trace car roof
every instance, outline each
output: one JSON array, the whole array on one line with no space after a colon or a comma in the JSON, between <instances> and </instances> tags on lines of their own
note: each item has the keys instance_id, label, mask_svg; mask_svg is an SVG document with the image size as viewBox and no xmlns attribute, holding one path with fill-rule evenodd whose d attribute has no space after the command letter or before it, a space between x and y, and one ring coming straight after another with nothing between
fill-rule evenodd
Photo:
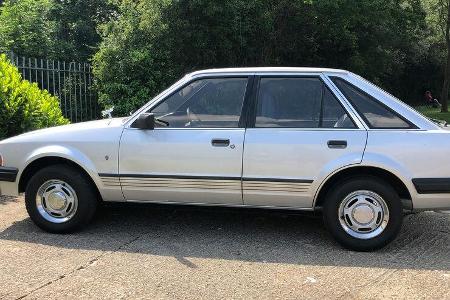
<instances>
[{"instance_id":1,"label":"car roof","mask_svg":"<svg viewBox=\"0 0 450 300\"><path fill-rule=\"evenodd\" d=\"M210 69L195 71L186 75L190 76L222 74L248 73L302 73L334 73L349 74L350 72L345 70L326 68L297 67L248 67L244 68L226 68Z\"/></svg>"}]
</instances>

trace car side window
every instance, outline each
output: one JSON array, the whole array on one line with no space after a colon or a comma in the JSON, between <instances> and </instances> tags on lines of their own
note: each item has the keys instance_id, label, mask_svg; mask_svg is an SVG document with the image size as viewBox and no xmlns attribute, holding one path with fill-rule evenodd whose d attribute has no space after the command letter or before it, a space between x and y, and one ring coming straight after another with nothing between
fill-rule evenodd
<instances>
[{"instance_id":1,"label":"car side window","mask_svg":"<svg viewBox=\"0 0 450 300\"><path fill-rule=\"evenodd\" d=\"M391 110L386 106L373 97L367 94L358 88L341 78L337 77L331 77L332 80L338 88L371 128L380 129L407 129L413 126L399 115Z\"/></svg>"},{"instance_id":2,"label":"car side window","mask_svg":"<svg viewBox=\"0 0 450 300\"><path fill-rule=\"evenodd\" d=\"M323 83L319 78L300 77L270 78L263 77L260 81L257 106L255 127L307 128L355 128L355 125L339 102L327 87Z\"/></svg>"},{"instance_id":3,"label":"car side window","mask_svg":"<svg viewBox=\"0 0 450 300\"><path fill-rule=\"evenodd\" d=\"M192 82L167 98L148 112L154 113L155 118L163 122L157 122L167 125L164 127L177 128L237 128L238 126L246 90L248 78L215 78L213 79L203 79Z\"/></svg>"},{"instance_id":4,"label":"car side window","mask_svg":"<svg viewBox=\"0 0 450 300\"><path fill-rule=\"evenodd\" d=\"M346 129L356 128L356 126L352 120L348 115L339 101L331 92L328 87L324 86L322 109L321 128L348 128Z\"/></svg>"}]
</instances>

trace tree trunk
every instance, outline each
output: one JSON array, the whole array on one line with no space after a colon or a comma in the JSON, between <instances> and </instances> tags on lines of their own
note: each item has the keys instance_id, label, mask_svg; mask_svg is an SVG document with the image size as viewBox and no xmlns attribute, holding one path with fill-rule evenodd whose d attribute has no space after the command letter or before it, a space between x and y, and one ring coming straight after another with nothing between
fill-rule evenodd
<instances>
[{"instance_id":1,"label":"tree trunk","mask_svg":"<svg viewBox=\"0 0 450 300\"><path fill-rule=\"evenodd\" d=\"M450 46L448 43L447 45L447 58L445 70L444 79L441 96L441 104L442 104L441 108L441 112L448 112L448 98L450 78Z\"/></svg>"},{"instance_id":2,"label":"tree trunk","mask_svg":"<svg viewBox=\"0 0 450 300\"><path fill-rule=\"evenodd\" d=\"M444 81L442 89L441 98L441 102L442 106L441 108L441 112L448 112L448 97L450 78L450 5L447 1L447 20L445 34L447 50L446 64L445 68Z\"/></svg>"}]
</instances>

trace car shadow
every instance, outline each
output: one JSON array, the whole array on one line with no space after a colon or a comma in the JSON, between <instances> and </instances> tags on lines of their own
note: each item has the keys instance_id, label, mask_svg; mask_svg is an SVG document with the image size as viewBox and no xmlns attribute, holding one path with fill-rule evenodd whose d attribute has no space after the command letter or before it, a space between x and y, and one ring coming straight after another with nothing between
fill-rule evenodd
<instances>
[{"instance_id":1,"label":"car shadow","mask_svg":"<svg viewBox=\"0 0 450 300\"><path fill-rule=\"evenodd\" d=\"M13 202L17 202L18 200L18 198L17 197L9 196L1 196L0 194L0 205L6 205L8 203Z\"/></svg>"},{"instance_id":2,"label":"car shadow","mask_svg":"<svg viewBox=\"0 0 450 300\"><path fill-rule=\"evenodd\" d=\"M324 228L320 215L249 209L212 208L177 206L125 204L108 204L101 208L92 224L81 232L71 234L57 235L46 233L36 227L29 218L16 222L0 233L0 239L38 244L71 249L94 250L136 253L174 257L183 264L191 268L197 267L189 258L207 258L256 262L324 266L338 266L372 268L450 270L450 215L442 213L423 213L406 216L402 232L393 243L381 250L369 253L361 253L345 250L335 243Z\"/></svg>"}]
</instances>

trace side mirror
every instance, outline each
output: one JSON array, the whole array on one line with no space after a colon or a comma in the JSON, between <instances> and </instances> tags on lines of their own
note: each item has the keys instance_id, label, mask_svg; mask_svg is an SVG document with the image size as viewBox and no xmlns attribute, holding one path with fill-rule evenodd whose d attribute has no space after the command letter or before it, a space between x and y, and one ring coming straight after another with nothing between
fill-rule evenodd
<instances>
[{"instance_id":1,"label":"side mirror","mask_svg":"<svg viewBox=\"0 0 450 300\"><path fill-rule=\"evenodd\" d=\"M135 120L132 126L132 128L135 128L145 130L153 130L155 127L155 118L153 114L149 113L144 113L139 115L138 119Z\"/></svg>"},{"instance_id":2,"label":"side mirror","mask_svg":"<svg viewBox=\"0 0 450 300\"><path fill-rule=\"evenodd\" d=\"M108 109L104 110L101 112L103 117L103 118L107 118L111 119L112 117L112 113L114 110L114 106L113 106Z\"/></svg>"}]
</instances>

